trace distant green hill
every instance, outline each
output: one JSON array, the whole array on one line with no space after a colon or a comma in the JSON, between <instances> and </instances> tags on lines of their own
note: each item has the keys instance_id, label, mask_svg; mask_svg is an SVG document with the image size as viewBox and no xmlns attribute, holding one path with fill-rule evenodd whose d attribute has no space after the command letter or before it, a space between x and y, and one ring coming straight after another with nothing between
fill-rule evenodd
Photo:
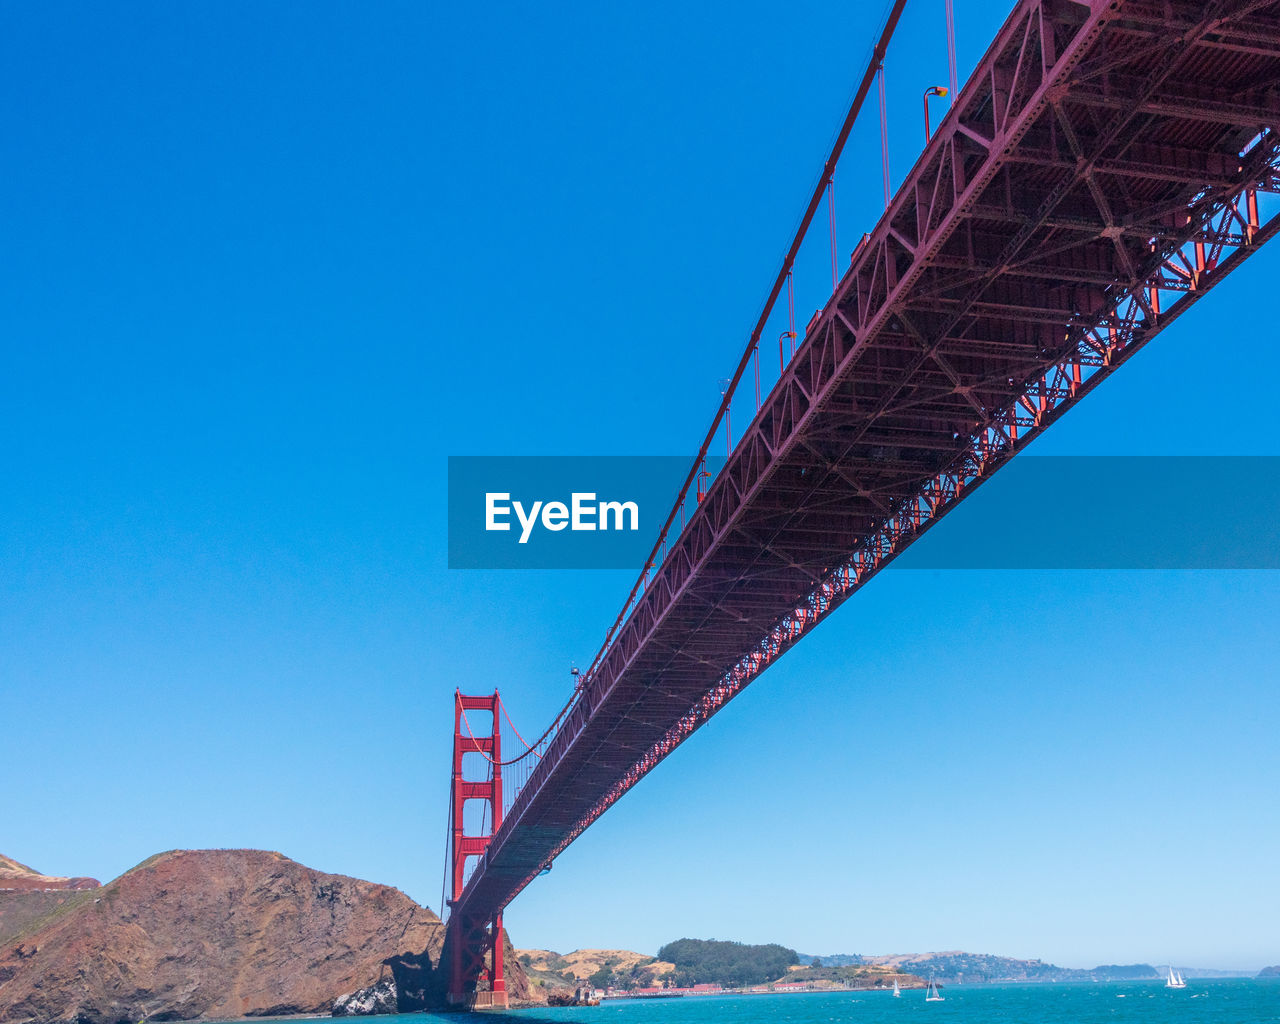
<instances>
[{"instance_id":1,"label":"distant green hill","mask_svg":"<svg viewBox=\"0 0 1280 1024\"><path fill-rule=\"evenodd\" d=\"M857 954L827 954L823 955L799 954L799 963L811 967L816 961L819 966L832 967L861 966L866 963L865 957Z\"/></svg>"},{"instance_id":2,"label":"distant green hill","mask_svg":"<svg viewBox=\"0 0 1280 1024\"><path fill-rule=\"evenodd\" d=\"M1163 975L1151 964L1103 965L1088 969L1076 969L1063 967L1036 959L1029 960L960 951L924 953L884 955L850 954L800 955L800 962L810 966L819 960L823 967L878 966L955 984L1010 982L1027 982L1151 980Z\"/></svg>"},{"instance_id":3,"label":"distant green hill","mask_svg":"<svg viewBox=\"0 0 1280 1024\"><path fill-rule=\"evenodd\" d=\"M674 983L680 987L698 984L717 984L729 987L737 987L762 984L784 975L789 967L800 962L795 950L777 944L751 945L736 942L682 938L664 945L657 953L658 960L675 964Z\"/></svg>"},{"instance_id":4,"label":"distant green hill","mask_svg":"<svg viewBox=\"0 0 1280 1024\"><path fill-rule=\"evenodd\" d=\"M779 945L745 946L739 943L684 939L660 949L658 959L676 963L678 972L674 980L680 984L717 983L729 986L757 984L782 978L792 964L802 965L806 970L788 978L797 982L825 980L846 983L866 981L839 973L852 968L875 968L950 984L970 984L1024 982L1060 982L1156 980L1164 976L1165 969L1149 964L1104 964L1084 969L1063 967L1037 959L1021 959L989 954L954 951L882 955L841 953L831 954L800 954ZM1245 976L1245 972L1178 967L1187 978ZM1264 969L1257 977L1280 977L1280 965ZM768 979L761 977L761 972L783 965ZM675 957L677 953L687 958L685 964ZM793 955L795 959L786 962L782 955Z\"/></svg>"}]
</instances>

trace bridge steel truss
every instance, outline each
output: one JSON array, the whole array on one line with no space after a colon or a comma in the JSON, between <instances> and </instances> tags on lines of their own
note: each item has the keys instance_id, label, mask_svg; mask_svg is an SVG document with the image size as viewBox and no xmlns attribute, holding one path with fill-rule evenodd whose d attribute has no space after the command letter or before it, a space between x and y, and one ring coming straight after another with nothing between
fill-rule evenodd
<instances>
[{"instance_id":1,"label":"bridge steel truss","mask_svg":"<svg viewBox=\"0 0 1280 1024\"><path fill-rule=\"evenodd\" d=\"M1011 14L873 232L863 239L835 292L689 521L647 578L643 593L608 644L509 811L454 909L481 921L491 918L606 809L737 693L938 520L1208 292L1276 232L1280 219L1259 220L1259 194L1280 191L1280 4L1274 0L1021 0Z\"/></svg>"}]
</instances>

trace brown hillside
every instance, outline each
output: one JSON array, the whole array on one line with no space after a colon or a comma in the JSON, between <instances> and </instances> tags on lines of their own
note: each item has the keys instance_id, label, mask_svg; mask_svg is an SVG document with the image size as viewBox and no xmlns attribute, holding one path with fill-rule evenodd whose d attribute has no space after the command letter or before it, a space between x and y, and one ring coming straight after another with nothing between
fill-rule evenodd
<instances>
[{"instance_id":1,"label":"brown hillside","mask_svg":"<svg viewBox=\"0 0 1280 1024\"><path fill-rule=\"evenodd\" d=\"M329 1012L336 998L394 975L401 984L401 1010L435 1001L443 927L436 915L391 887L309 869L277 853L250 850L172 851L150 859L99 890L81 892L9 941L0 953L0 1023L75 1021L79 1024L131 1024L144 1016L156 1021ZM514 997L527 996L527 984L518 964L510 964L507 987ZM410 995L419 1005L404 1005L406 977L418 988Z\"/></svg>"},{"instance_id":2,"label":"brown hillside","mask_svg":"<svg viewBox=\"0 0 1280 1024\"><path fill-rule=\"evenodd\" d=\"M658 961L650 955L625 950L584 949L562 954L547 950L532 949L518 951L519 957L529 956L529 966L538 971L559 974L569 971L578 979L586 979L607 962L616 970L625 971L637 966L646 967L652 970L655 976L674 970L674 964Z\"/></svg>"},{"instance_id":3,"label":"brown hillside","mask_svg":"<svg viewBox=\"0 0 1280 1024\"><path fill-rule=\"evenodd\" d=\"M96 879L85 877L46 876L4 855L0 855L0 892L11 890L78 890L98 888L100 884Z\"/></svg>"}]
</instances>

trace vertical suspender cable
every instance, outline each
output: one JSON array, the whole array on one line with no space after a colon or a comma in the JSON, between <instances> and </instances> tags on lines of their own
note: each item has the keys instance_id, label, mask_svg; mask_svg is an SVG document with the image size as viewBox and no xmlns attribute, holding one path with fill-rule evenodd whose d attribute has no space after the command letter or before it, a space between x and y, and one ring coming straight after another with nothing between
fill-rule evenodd
<instances>
[{"instance_id":1,"label":"vertical suspender cable","mask_svg":"<svg viewBox=\"0 0 1280 1024\"><path fill-rule=\"evenodd\" d=\"M949 78L951 105L955 104L958 92L956 46L954 24L954 0L945 0L947 39L949 62Z\"/></svg>"},{"instance_id":2,"label":"vertical suspender cable","mask_svg":"<svg viewBox=\"0 0 1280 1024\"><path fill-rule=\"evenodd\" d=\"M795 315L793 281L792 272L788 270L787 279L788 315L788 327L791 349L791 355L794 356L796 340Z\"/></svg>"},{"instance_id":3,"label":"vertical suspender cable","mask_svg":"<svg viewBox=\"0 0 1280 1024\"><path fill-rule=\"evenodd\" d=\"M827 184L827 200L829 212L831 254L832 286L833 294L837 286L838 281L837 272L837 249L836 222L834 204L834 179L832 175Z\"/></svg>"},{"instance_id":4,"label":"vertical suspender cable","mask_svg":"<svg viewBox=\"0 0 1280 1024\"><path fill-rule=\"evenodd\" d=\"M886 98L883 62L877 70L882 159L884 202L887 210L891 200L887 130Z\"/></svg>"},{"instance_id":5,"label":"vertical suspender cable","mask_svg":"<svg viewBox=\"0 0 1280 1024\"><path fill-rule=\"evenodd\" d=\"M759 358L759 346L757 342L753 352L754 379L755 391L755 402L756 412L759 412L761 404L761 388Z\"/></svg>"}]
</instances>

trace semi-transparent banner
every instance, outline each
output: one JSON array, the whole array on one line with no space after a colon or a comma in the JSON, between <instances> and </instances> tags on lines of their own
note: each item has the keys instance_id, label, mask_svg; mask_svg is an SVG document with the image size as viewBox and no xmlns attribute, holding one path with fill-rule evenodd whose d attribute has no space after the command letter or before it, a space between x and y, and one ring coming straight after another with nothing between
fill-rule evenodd
<instances>
[{"instance_id":1,"label":"semi-transparent banner","mask_svg":"<svg viewBox=\"0 0 1280 1024\"><path fill-rule=\"evenodd\" d=\"M1014 459L965 498L892 564L898 568L930 569L1280 569L1280 456L1168 456L1066 457L1023 455ZM464 569L641 569L689 471L691 458L660 456L450 456L448 466L449 568ZM667 538L671 542L696 510L698 486L694 485ZM701 486L710 487L724 459L710 463ZM847 555L857 547L860 538L849 537Z\"/></svg>"}]
</instances>

